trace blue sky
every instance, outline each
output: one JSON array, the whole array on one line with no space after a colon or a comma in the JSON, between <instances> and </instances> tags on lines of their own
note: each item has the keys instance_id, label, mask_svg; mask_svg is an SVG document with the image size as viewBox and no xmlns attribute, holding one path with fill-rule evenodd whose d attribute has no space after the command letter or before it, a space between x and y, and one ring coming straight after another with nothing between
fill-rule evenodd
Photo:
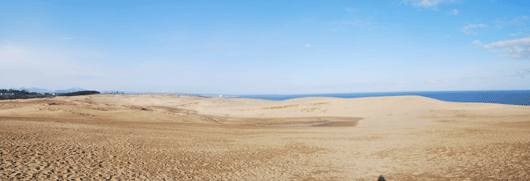
<instances>
[{"instance_id":1,"label":"blue sky","mask_svg":"<svg viewBox=\"0 0 530 181\"><path fill-rule=\"evenodd\" d=\"M415 0L377 1L266 1L262 2L244 1L64 1L22 1L0 0L0 87L35 87L51 89L64 89L75 87L98 90L241 94L292 94L415 91L476 90L530 90L530 1Z\"/></svg>"}]
</instances>

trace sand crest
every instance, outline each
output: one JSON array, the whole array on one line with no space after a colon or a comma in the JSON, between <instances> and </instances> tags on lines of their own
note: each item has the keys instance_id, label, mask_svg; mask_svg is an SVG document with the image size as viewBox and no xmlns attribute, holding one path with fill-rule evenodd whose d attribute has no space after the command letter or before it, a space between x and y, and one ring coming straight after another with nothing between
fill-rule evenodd
<instances>
[{"instance_id":1,"label":"sand crest","mask_svg":"<svg viewBox=\"0 0 530 181\"><path fill-rule=\"evenodd\" d=\"M332 98L302 98L283 101L274 101L247 99L228 99L170 95L103 95L0 101L0 180L30 179L34 180L77 179L89 180L104 179L129 180L133 179L148 180L369 180L376 180L381 175L390 180L530 180L530 107L509 105L470 103L451 103L418 96L377 97L348 99Z\"/></svg>"}]
</instances>

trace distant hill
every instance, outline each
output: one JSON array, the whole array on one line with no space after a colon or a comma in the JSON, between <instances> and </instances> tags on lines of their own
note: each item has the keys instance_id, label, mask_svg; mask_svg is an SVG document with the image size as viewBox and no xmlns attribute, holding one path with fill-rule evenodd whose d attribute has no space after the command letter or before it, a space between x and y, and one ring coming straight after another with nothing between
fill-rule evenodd
<instances>
[{"instance_id":1,"label":"distant hill","mask_svg":"<svg viewBox=\"0 0 530 181\"><path fill-rule=\"evenodd\" d=\"M29 88L21 87L17 89L13 88L11 89L15 90L24 91L24 90L28 92L34 92L42 94L47 93L52 93L54 92L47 89L35 88L36 87Z\"/></svg>"},{"instance_id":2,"label":"distant hill","mask_svg":"<svg viewBox=\"0 0 530 181\"><path fill-rule=\"evenodd\" d=\"M72 92L68 93L56 94L59 96L72 96L87 95L96 94L100 94L100 92L96 91L78 91L76 92Z\"/></svg>"},{"instance_id":3,"label":"distant hill","mask_svg":"<svg viewBox=\"0 0 530 181\"><path fill-rule=\"evenodd\" d=\"M39 98L54 97L54 95L47 93L43 94L34 92L29 92L25 90L14 90L10 89L8 90L4 89L0 89L0 100L13 99L20 99Z\"/></svg>"},{"instance_id":4,"label":"distant hill","mask_svg":"<svg viewBox=\"0 0 530 181\"><path fill-rule=\"evenodd\" d=\"M28 92L34 92L42 94L48 93L52 94L54 93L58 94L65 93L69 93L83 91L87 91L87 89L80 88L76 87L68 89L62 90L54 90L38 88L34 87L29 88L23 87L19 87L21 88L11 88L9 89L22 91L24 90Z\"/></svg>"},{"instance_id":5,"label":"distant hill","mask_svg":"<svg viewBox=\"0 0 530 181\"><path fill-rule=\"evenodd\" d=\"M79 88L70 88L72 89L61 90L57 90L53 92L56 93L68 93L77 92L84 91L88 91L87 89Z\"/></svg>"},{"instance_id":6,"label":"distant hill","mask_svg":"<svg viewBox=\"0 0 530 181\"><path fill-rule=\"evenodd\" d=\"M57 96L76 96L83 95L100 94L100 92L96 91L80 91L65 93L54 93L56 94L44 93L30 92L26 90L4 89L0 89L0 100L13 99L20 99L41 98L51 98Z\"/></svg>"}]
</instances>

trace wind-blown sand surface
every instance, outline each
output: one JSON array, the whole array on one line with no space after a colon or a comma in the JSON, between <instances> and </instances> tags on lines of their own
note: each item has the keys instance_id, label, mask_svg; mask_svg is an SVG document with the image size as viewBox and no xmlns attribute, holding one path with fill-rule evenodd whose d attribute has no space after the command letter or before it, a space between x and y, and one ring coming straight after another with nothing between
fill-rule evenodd
<instances>
[{"instance_id":1,"label":"wind-blown sand surface","mask_svg":"<svg viewBox=\"0 0 530 181\"><path fill-rule=\"evenodd\" d=\"M381 97L348 99L332 98L303 98L281 101L209 98L171 95L110 95L109 94L45 99L17 100L0 101L0 180L30 179L35 180L67 179L168 180L375 180L382 174L388 180L530 180L530 107L493 104L445 102L418 96Z\"/></svg>"}]
</instances>

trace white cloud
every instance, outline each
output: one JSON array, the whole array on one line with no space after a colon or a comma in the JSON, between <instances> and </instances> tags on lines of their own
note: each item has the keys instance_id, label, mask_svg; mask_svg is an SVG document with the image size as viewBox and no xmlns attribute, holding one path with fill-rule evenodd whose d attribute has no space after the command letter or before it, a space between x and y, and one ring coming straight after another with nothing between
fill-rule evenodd
<instances>
[{"instance_id":1,"label":"white cloud","mask_svg":"<svg viewBox=\"0 0 530 181\"><path fill-rule=\"evenodd\" d=\"M456 61L454 59L450 58L433 58L434 61L451 62Z\"/></svg>"},{"instance_id":2,"label":"white cloud","mask_svg":"<svg viewBox=\"0 0 530 181\"><path fill-rule=\"evenodd\" d=\"M447 12L447 14L454 15L458 15L459 13L460 12L456 9L454 9L452 10Z\"/></svg>"},{"instance_id":3,"label":"white cloud","mask_svg":"<svg viewBox=\"0 0 530 181\"><path fill-rule=\"evenodd\" d=\"M476 32L471 31L475 28L487 28L488 26L484 24L469 24L471 25L464 26L462 30L465 34L479 34Z\"/></svg>"},{"instance_id":4,"label":"white cloud","mask_svg":"<svg viewBox=\"0 0 530 181\"><path fill-rule=\"evenodd\" d=\"M521 32L517 32L519 33L509 33L510 36L516 36L523 35L523 33Z\"/></svg>"},{"instance_id":5,"label":"white cloud","mask_svg":"<svg viewBox=\"0 0 530 181\"><path fill-rule=\"evenodd\" d=\"M307 48L309 48L314 47L310 44L306 44L305 47Z\"/></svg>"},{"instance_id":6,"label":"white cloud","mask_svg":"<svg viewBox=\"0 0 530 181\"><path fill-rule=\"evenodd\" d=\"M483 48L493 53L502 53L500 57L506 57L518 60L521 59L526 59L530 58L530 38L521 38L523 39L508 40L500 41L484 45Z\"/></svg>"},{"instance_id":7,"label":"white cloud","mask_svg":"<svg viewBox=\"0 0 530 181\"><path fill-rule=\"evenodd\" d=\"M520 16L508 21L503 18L497 18L497 20L493 22L498 25L495 26L495 27L500 29L501 28L511 26L526 26L526 23L529 19L530 21L530 16L523 15L525 16Z\"/></svg>"},{"instance_id":8,"label":"white cloud","mask_svg":"<svg viewBox=\"0 0 530 181\"><path fill-rule=\"evenodd\" d=\"M409 4L417 8L420 8L434 10L438 10L438 5L444 3L454 3L457 1L455 0L404 0L400 3L407 4Z\"/></svg>"},{"instance_id":9,"label":"white cloud","mask_svg":"<svg viewBox=\"0 0 530 181\"><path fill-rule=\"evenodd\" d=\"M482 46L483 45L480 40L476 40L472 42L471 45L471 46L475 48L478 47Z\"/></svg>"},{"instance_id":10,"label":"white cloud","mask_svg":"<svg viewBox=\"0 0 530 181\"><path fill-rule=\"evenodd\" d=\"M530 19L530 16L522 16L514 18L511 22L514 23L525 23L523 22Z\"/></svg>"},{"instance_id":11,"label":"white cloud","mask_svg":"<svg viewBox=\"0 0 530 181\"><path fill-rule=\"evenodd\" d=\"M523 78L528 75L530 75L530 69L522 69L520 70L513 71L508 75L513 76L519 77Z\"/></svg>"},{"instance_id":12,"label":"white cloud","mask_svg":"<svg viewBox=\"0 0 530 181\"><path fill-rule=\"evenodd\" d=\"M423 0L420 2L415 4L415 5L420 6L426 8L433 7L431 6L435 6L440 2L437 0Z\"/></svg>"}]
</instances>

